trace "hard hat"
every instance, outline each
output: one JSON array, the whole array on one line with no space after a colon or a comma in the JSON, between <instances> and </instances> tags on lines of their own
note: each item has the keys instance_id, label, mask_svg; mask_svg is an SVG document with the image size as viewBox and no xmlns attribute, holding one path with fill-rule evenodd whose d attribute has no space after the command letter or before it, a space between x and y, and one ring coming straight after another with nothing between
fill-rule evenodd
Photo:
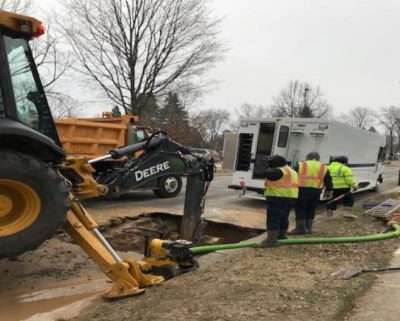
<instances>
[{"instance_id":1,"label":"hard hat","mask_svg":"<svg viewBox=\"0 0 400 321\"><path fill-rule=\"evenodd\" d=\"M332 157L332 161L335 161L343 164L347 164L348 162L348 157L343 155L339 155L341 156L336 156Z\"/></svg>"},{"instance_id":2,"label":"hard hat","mask_svg":"<svg viewBox=\"0 0 400 321\"><path fill-rule=\"evenodd\" d=\"M318 161L320 160L320 156L319 153L315 152L311 152L307 154L306 159L307 160L318 160Z\"/></svg>"},{"instance_id":3,"label":"hard hat","mask_svg":"<svg viewBox=\"0 0 400 321\"><path fill-rule=\"evenodd\" d=\"M274 155L271 159L269 163L272 168L282 167L287 165L287 163L286 159L282 156L278 155Z\"/></svg>"}]
</instances>

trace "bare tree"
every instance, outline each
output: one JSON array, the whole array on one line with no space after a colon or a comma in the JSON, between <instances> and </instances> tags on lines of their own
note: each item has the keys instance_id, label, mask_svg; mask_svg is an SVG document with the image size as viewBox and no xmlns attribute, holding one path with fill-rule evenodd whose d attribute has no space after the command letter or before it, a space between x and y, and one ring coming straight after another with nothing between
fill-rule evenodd
<instances>
[{"instance_id":1,"label":"bare tree","mask_svg":"<svg viewBox=\"0 0 400 321\"><path fill-rule=\"evenodd\" d=\"M208 109L199 112L191 117L191 121L192 125L201 135L208 146L212 146L213 143L216 139L220 133L223 125L229 122L230 115L228 111L221 109Z\"/></svg>"},{"instance_id":2,"label":"bare tree","mask_svg":"<svg viewBox=\"0 0 400 321\"><path fill-rule=\"evenodd\" d=\"M31 45L36 64L39 70L43 83L43 87L48 90L50 90L56 81L62 77L70 67L69 55L64 52L60 47L59 35L52 33L51 24L48 24L45 35L32 42Z\"/></svg>"},{"instance_id":3,"label":"bare tree","mask_svg":"<svg viewBox=\"0 0 400 321\"><path fill-rule=\"evenodd\" d=\"M297 80L291 80L285 88L283 88L278 96L273 98L272 111L272 115L278 117L293 117L316 118L326 117L330 115L331 111L331 108L323 94L319 86L318 87L314 87L310 84L303 82L302 83Z\"/></svg>"},{"instance_id":4,"label":"bare tree","mask_svg":"<svg viewBox=\"0 0 400 321\"><path fill-rule=\"evenodd\" d=\"M380 123L385 127L386 132L388 140L388 144L390 157L394 157L393 156L396 151L395 149L396 135L400 130L400 107L396 106L392 106L386 107L381 108L378 118Z\"/></svg>"},{"instance_id":5,"label":"bare tree","mask_svg":"<svg viewBox=\"0 0 400 321\"><path fill-rule=\"evenodd\" d=\"M74 117L78 115L80 111L77 100L72 98L61 89L60 83L60 79L66 76L67 72L71 69L71 58L63 42L64 35L54 27L56 24L53 18L57 14L53 13L46 16L46 30L45 34L31 42L31 46L33 54L51 110L54 114L55 118L70 117Z\"/></svg>"},{"instance_id":6,"label":"bare tree","mask_svg":"<svg viewBox=\"0 0 400 321\"><path fill-rule=\"evenodd\" d=\"M218 38L220 20L214 18L205 0L106 0L102 1L90 0L68 0L64 3L67 14L64 30L76 56L75 69L99 87L113 103L123 108L126 113L141 115L149 97L157 97L170 91L179 92L197 88L202 75L219 61L223 54L222 44Z\"/></svg>"},{"instance_id":7,"label":"bare tree","mask_svg":"<svg viewBox=\"0 0 400 321\"><path fill-rule=\"evenodd\" d=\"M33 1L29 0L0 0L0 9L12 12L21 13L30 13L32 10L34 5Z\"/></svg>"},{"instance_id":8,"label":"bare tree","mask_svg":"<svg viewBox=\"0 0 400 321\"><path fill-rule=\"evenodd\" d=\"M235 119L231 122L230 126L233 131L238 131L240 126L240 119L243 118L260 118L272 116L270 111L269 108L263 105L252 104L247 102L246 102L242 104L241 104L239 108L235 108L235 115L236 115Z\"/></svg>"},{"instance_id":9,"label":"bare tree","mask_svg":"<svg viewBox=\"0 0 400 321\"><path fill-rule=\"evenodd\" d=\"M78 101L74 99L69 96L63 95L57 95L51 98L51 105L52 115L54 119L66 118L77 117L81 114L82 110L82 108L78 105Z\"/></svg>"},{"instance_id":10,"label":"bare tree","mask_svg":"<svg viewBox=\"0 0 400 321\"><path fill-rule=\"evenodd\" d=\"M271 114L267 106L261 105L253 104L246 102L242 104L241 104L239 108L235 108L235 113L239 115L241 117L254 118L252 117L257 118L267 117Z\"/></svg>"},{"instance_id":11,"label":"bare tree","mask_svg":"<svg viewBox=\"0 0 400 321\"><path fill-rule=\"evenodd\" d=\"M374 126L376 122L376 117L375 112L371 109L367 107L357 106L359 107L352 108L348 113L348 114L343 115L346 120L350 125L367 130Z\"/></svg>"},{"instance_id":12,"label":"bare tree","mask_svg":"<svg viewBox=\"0 0 400 321\"><path fill-rule=\"evenodd\" d=\"M71 66L69 54L64 51L61 47L60 40L63 37L56 31L53 32L50 17L47 21L47 29L44 35L31 42L31 46L35 61L42 79L43 86L47 92L51 92L54 85L67 71Z\"/></svg>"},{"instance_id":13,"label":"bare tree","mask_svg":"<svg viewBox=\"0 0 400 321\"><path fill-rule=\"evenodd\" d=\"M33 54L42 82L51 109L55 118L68 117L73 117L78 115L80 111L76 100L61 91L57 86L56 82L63 77L66 72L70 69L70 58L68 53L63 49L61 44L62 34L56 30L52 28L54 21L55 13L51 13L46 16L46 30L45 34L31 42L31 47ZM13 12L22 13L30 13L34 8L34 2L29 0L0 0L0 9Z\"/></svg>"}]
</instances>

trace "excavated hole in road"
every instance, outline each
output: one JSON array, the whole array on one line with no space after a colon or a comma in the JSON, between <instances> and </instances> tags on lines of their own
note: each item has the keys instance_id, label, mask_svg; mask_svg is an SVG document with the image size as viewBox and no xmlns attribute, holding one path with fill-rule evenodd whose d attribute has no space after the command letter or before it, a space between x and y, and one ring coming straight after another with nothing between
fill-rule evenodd
<instances>
[{"instance_id":1,"label":"excavated hole in road","mask_svg":"<svg viewBox=\"0 0 400 321\"><path fill-rule=\"evenodd\" d=\"M146 237L150 239L157 238L163 239L176 240L180 238L179 234L182 217L183 216L156 212L141 215L136 217L123 217L113 218L101 225L100 229L106 238L116 250L125 252L132 251L140 253L144 252ZM215 222L208 220L203 220L208 224L203 231L203 235L201 245L235 243L255 237L265 231L261 229L248 228L231 224Z\"/></svg>"}]
</instances>

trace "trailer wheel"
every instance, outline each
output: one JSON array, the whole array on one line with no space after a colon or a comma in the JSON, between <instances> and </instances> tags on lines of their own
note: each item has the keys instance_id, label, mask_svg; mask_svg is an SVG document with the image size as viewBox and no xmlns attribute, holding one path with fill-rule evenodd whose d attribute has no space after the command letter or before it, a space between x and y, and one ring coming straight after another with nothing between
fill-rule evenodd
<instances>
[{"instance_id":1,"label":"trailer wheel","mask_svg":"<svg viewBox=\"0 0 400 321\"><path fill-rule=\"evenodd\" d=\"M377 181L375 186L370 189L370 192L378 192L379 190L380 183L381 182Z\"/></svg>"},{"instance_id":2,"label":"trailer wheel","mask_svg":"<svg viewBox=\"0 0 400 321\"><path fill-rule=\"evenodd\" d=\"M159 181L158 185L158 189L153 190L154 194L162 198L171 198L177 196L180 192L182 188L182 180L180 176L178 175L167 175L160 178Z\"/></svg>"},{"instance_id":3,"label":"trailer wheel","mask_svg":"<svg viewBox=\"0 0 400 321\"><path fill-rule=\"evenodd\" d=\"M64 183L58 174L45 163L31 156L9 150L0 150L0 257L13 257L36 248L52 235L66 221L66 217L69 206L69 193Z\"/></svg>"}]
</instances>

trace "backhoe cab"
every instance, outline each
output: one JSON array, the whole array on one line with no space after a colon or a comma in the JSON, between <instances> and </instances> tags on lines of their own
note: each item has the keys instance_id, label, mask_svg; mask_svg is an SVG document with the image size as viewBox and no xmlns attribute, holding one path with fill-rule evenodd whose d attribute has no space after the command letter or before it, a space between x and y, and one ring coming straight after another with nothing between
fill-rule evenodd
<instances>
[{"instance_id":1,"label":"backhoe cab","mask_svg":"<svg viewBox=\"0 0 400 321\"><path fill-rule=\"evenodd\" d=\"M189 242L171 242L156 240L150 242L143 261L122 260L100 233L97 224L81 204L79 200L106 195L115 182L124 181L127 189L139 180L156 179L167 173L188 176L185 199L182 235L185 239L198 241L203 227L201 216L204 206L204 198L214 173L214 164L191 154L190 150L170 140L165 133L159 132L136 144L113 150L106 155L91 160L75 157L67 157L61 146L28 41L44 32L41 22L31 17L0 11L0 257L13 257L39 246L61 226L114 283L105 296L111 299L133 295L143 292L143 288L164 281L163 276L151 275L167 271L168 277L178 269L189 270L198 266L188 250L193 244ZM116 159L139 152L134 164L121 171L113 181L101 184L92 177L94 170L91 164L110 158Z\"/></svg>"},{"instance_id":2,"label":"backhoe cab","mask_svg":"<svg viewBox=\"0 0 400 321\"><path fill-rule=\"evenodd\" d=\"M0 10L0 96L0 133L1 137L0 148L9 148L28 154L32 154L46 161L59 162L64 159L65 154L62 150L51 113L29 45L29 40L44 33L44 25L36 19Z\"/></svg>"}]
</instances>

